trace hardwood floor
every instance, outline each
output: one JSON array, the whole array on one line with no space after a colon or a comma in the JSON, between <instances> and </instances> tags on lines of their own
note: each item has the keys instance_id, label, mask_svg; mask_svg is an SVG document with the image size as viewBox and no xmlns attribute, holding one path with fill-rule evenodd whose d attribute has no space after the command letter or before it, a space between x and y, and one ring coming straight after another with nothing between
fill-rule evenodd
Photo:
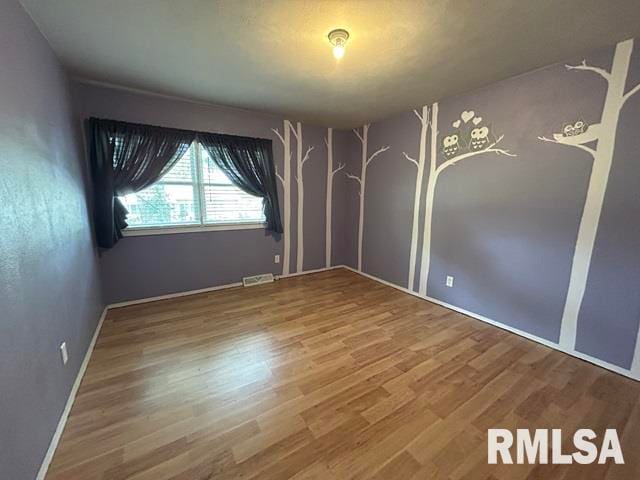
<instances>
[{"instance_id":1,"label":"hardwood floor","mask_svg":"<svg viewBox=\"0 0 640 480\"><path fill-rule=\"evenodd\" d=\"M219 291L112 310L108 314L47 477L51 479L297 479L527 479L640 478L638 447L640 440L640 384L574 358L344 270L335 270L277 281L268 285ZM490 428L563 428L568 441L576 428L593 428L600 436L605 428L618 428L627 465L554 466L550 465L487 465L486 430Z\"/></svg>"}]
</instances>

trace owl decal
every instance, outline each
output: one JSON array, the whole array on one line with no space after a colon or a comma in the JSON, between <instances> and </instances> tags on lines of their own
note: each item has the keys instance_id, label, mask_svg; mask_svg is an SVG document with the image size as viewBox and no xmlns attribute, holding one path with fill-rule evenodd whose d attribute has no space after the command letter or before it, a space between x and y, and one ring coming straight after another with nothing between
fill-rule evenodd
<instances>
[{"instance_id":1,"label":"owl decal","mask_svg":"<svg viewBox=\"0 0 640 480\"><path fill-rule=\"evenodd\" d=\"M581 119L572 124L570 123L563 125L562 132L563 137L570 137L582 134L588 129L588 125Z\"/></svg>"},{"instance_id":2,"label":"owl decal","mask_svg":"<svg viewBox=\"0 0 640 480\"><path fill-rule=\"evenodd\" d=\"M461 140L459 134L454 133L443 138L442 146L442 150L446 158L452 158L465 147Z\"/></svg>"},{"instance_id":3,"label":"owl decal","mask_svg":"<svg viewBox=\"0 0 640 480\"><path fill-rule=\"evenodd\" d=\"M472 151L478 151L486 148L490 145L489 136L490 131L488 126L474 127L470 132L470 141L469 146Z\"/></svg>"},{"instance_id":4,"label":"owl decal","mask_svg":"<svg viewBox=\"0 0 640 480\"><path fill-rule=\"evenodd\" d=\"M495 145L496 141L490 124L485 124L484 119L476 114L473 110L468 111L463 111L458 119L451 124L454 129L449 135L444 137L442 141L442 152L447 159L451 159L461 154L473 152L480 152L487 149Z\"/></svg>"}]
</instances>

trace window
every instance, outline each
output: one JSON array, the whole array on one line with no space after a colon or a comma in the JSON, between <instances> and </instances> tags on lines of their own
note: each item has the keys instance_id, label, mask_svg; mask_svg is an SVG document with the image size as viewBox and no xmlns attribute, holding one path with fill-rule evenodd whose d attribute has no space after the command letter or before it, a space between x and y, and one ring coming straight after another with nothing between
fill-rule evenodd
<instances>
[{"instance_id":1,"label":"window","mask_svg":"<svg viewBox=\"0 0 640 480\"><path fill-rule=\"evenodd\" d=\"M127 218L128 230L135 229L171 227L193 227L211 225L250 224L261 223L265 221L262 198L249 195L231 183L224 173L209 156L205 149L197 142L193 142L187 151L171 170L153 185L139 192L119 197L129 212Z\"/></svg>"}]
</instances>

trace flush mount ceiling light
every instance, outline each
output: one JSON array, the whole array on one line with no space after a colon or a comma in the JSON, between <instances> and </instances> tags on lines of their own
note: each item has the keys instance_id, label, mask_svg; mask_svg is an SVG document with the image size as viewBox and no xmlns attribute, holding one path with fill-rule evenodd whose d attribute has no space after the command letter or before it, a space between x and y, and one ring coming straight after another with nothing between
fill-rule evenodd
<instances>
[{"instance_id":1,"label":"flush mount ceiling light","mask_svg":"<svg viewBox=\"0 0 640 480\"><path fill-rule=\"evenodd\" d=\"M333 54L336 59L339 60L344 56L346 43L349 37L348 31L341 29L335 29L328 34L328 38L330 42L333 47Z\"/></svg>"}]
</instances>

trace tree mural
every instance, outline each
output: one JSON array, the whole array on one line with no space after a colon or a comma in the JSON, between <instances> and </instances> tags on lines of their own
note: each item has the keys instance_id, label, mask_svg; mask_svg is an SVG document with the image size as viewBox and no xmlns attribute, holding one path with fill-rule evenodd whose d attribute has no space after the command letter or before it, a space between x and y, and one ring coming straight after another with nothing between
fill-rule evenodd
<instances>
[{"instance_id":1,"label":"tree mural","mask_svg":"<svg viewBox=\"0 0 640 480\"><path fill-rule=\"evenodd\" d=\"M432 107L431 134L431 154L429 174L427 185L422 252L419 287L419 294L426 297L427 286L430 266L432 221L435 192L438 179L444 171L460 162L488 153L512 157L517 156L508 151L497 147L505 135L495 137L490 126L484 123L484 119L476 115L474 111L463 111L458 119L452 123L453 131L443 138L441 151L445 158L443 163L437 166L438 106L435 102Z\"/></svg>"},{"instance_id":2,"label":"tree mural","mask_svg":"<svg viewBox=\"0 0 640 480\"><path fill-rule=\"evenodd\" d=\"M346 164L338 163L338 167L334 169L333 164L333 130L330 126L327 130L327 135L325 138L325 142L327 149L327 168L326 191L326 214L325 237L325 265L328 269L331 265L332 255L332 205L333 179L336 173L344 168Z\"/></svg>"},{"instance_id":3,"label":"tree mural","mask_svg":"<svg viewBox=\"0 0 640 480\"><path fill-rule=\"evenodd\" d=\"M348 173L345 176L358 182L359 186L359 216L358 239L358 270L362 270L362 255L363 233L364 211L364 204L366 184L366 175L368 166L373 160L377 156L391 147L387 146L382 147L368 157L368 132L370 124L362 126L362 133L357 129L353 129L354 134L358 137L362 145L361 173L359 177Z\"/></svg>"},{"instance_id":4,"label":"tree mural","mask_svg":"<svg viewBox=\"0 0 640 480\"><path fill-rule=\"evenodd\" d=\"M285 198L284 211L284 224L283 228L284 232L283 275L290 274L290 228L291 210L290 206L291 196L290 187L291 183L290 179L291 175L291 160L290 133L292 133L296 139L297 148L296 165L297 199L297 245L296 272L301 272L303 268L304 250L304 227L303 223L304 201L303 167L308 160L311 152L315 147L309 146L303 156L302 152L303 148L302 129L302 123L297 121L295 130L290 121L285 120L282 134L276 129L272 129L284 145L284 176L281 176L276 169L276 174L283 186L283 193Z\"/></svg>"},{"instance_id":5,"label":"tree mural","mask_svg":"<svg viewBox=\"0 0 640 480\"><path fill-rule=\"evenodd\" d=\"M283 239L284 245L283 252L282 275L288 275L290 272L290 243L291 197L290 187L291 167L290 131L293 128L290 121L284 119L284 125L282 134L276 129L271 129L278 137L282 143L284 151L283 170L283 177L279 174L276 167L276 174L281 183L283 188L284 206L284 212Z\"/></svg>"},{"instance_id":6,"label":"tree mural","mask_svg":"<svg viewBox=\"0 0 640 480\"><path fill-rule=\"evenodd\" d=\"M297 190L297 251L296 272L303 272L304 248L304 228L303 224L304 202L304 194L303 171L304 164L309 160L309 156L314 147L310 145L303 156L303 146L302 127L301 122L296 122L296 130L291 127L292 132L296 138L297 150L296 172Z\"/></svg>"},{"instance_id":7,"label":"tree mural","mask_svg":"<svg viewBox=\"0 0 640 480\"><path fill-rule=\"evenodd\" d=\"M429 110L428 106L423 106L421 114L418 110L412 110L421 123L421 129L419 147L418 160L411 157L405 152L403 152L404 157L415 164L417 168L414 198L411 243L410 249L409 270L407 288L413 291L414 285L416 260L418 240L419 218L419 212L422 186L424 174L424 168L426 157L426 142L427 132L429 125ZM437 112L437 104L435 106Z\"/></svg>"},{"instance_id":8,"label":"tree mural","mask_svg":"<svg viewBox=\"0 0 640 480\"><path fill-rule=\"evenodd\" d=\"M552 139L543 136L537 137L542 141L560 144L580 149L592 156L593 164L588 186L586 199L579 227L571 270L568 290L563 313L559 344L566 348L573 350L575 346L578 316L585 292L590 265L615 148L615 141L620 113L626 101L640 90L640 83L624 93L633 46L633 39L617 43L610 72L600 67L588 65L584 59L580 65L566 65L567 70L588 71L601 76L607 84L607 89L600 124L588 125L582 120L565 124L561 133L554 133ZM595 147L587 145L597 140Z\"/></svg>"}]
</instances>

